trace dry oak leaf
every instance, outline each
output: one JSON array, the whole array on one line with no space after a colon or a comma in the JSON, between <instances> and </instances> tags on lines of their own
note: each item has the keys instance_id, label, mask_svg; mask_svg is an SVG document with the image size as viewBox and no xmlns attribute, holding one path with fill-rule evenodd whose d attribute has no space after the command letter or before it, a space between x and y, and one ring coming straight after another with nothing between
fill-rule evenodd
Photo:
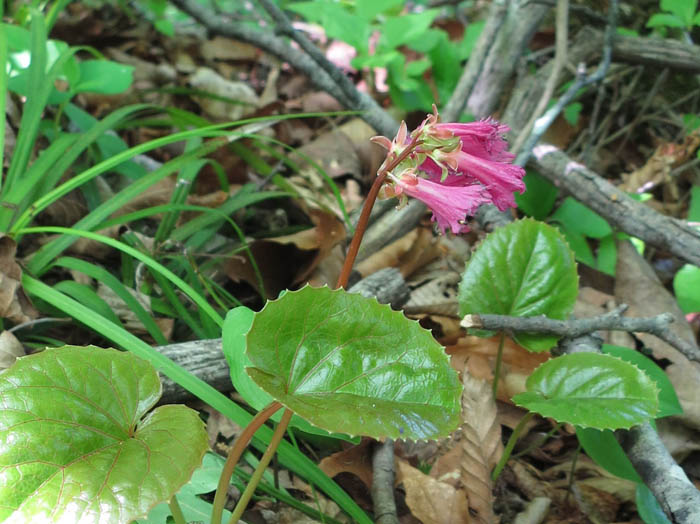
<instances>
[{"instance_id":1,"label":"dry oak leaf","mask_svg":"<svg viewBox=\"0 0 700 524\"><path fill-rule=\"evenodd\" d=\"M18 358L26 354L24 347L14 335L9 331L5 330L0 333L0 372L5 369L9 368L16 360Z\"/></svg>"},{"instance_id":2,"label":"dry oak leaf","mask_svg":"<svg viewBox=\"0 0 700 524\"><path fill-rule=\"evenodd\" d=\"M357 476L365 485L369 489L371 489L373 477L370 449L373 439L365 438L357 445L323 458L319 464L319 468L331 478L341 473L348 472Z\"/></svg>"},{"instance_id":3,"label":"dry oak leaf","mask_svg":"<svg viewBox=\"0 0 700 524\"><path fill-rule=\"evenodd\" d=\"M492 510L493 502L491 472L502 455L501 427L499 422L496 402L493 397L492 388L488 381L473 377L465 370L462 376L464 389L462 397L462 416L464 423L461 430L463 434L461 441L463 454L460 463L462 484L467 492L469 505L474 522L489 524L497 520Z\"/></svg>"},{"instance_id":4,"label":"dry oak leaf","mask_svg":"<svg viewBox=\"0 0 700 524\"><path fill-rule=\"evenodd\" d=\"M406 493L406 503L413 515L425 524L471 524L471 519L466 495L463 490L456 489L452 485L437 480L411 466L405 460L397 459L397 484L402 483Z\"/></svg>"},{"instance_id":5,"label":"dry oak leaf","mask_svg":"<svg viewBox=\"0 0 700 524\"><path fill-rule=\"evenodd\" d=\"M8 319L16 325L37 318L38 312L33 306L21 287L22 270L15 260L16 250L16 243L12 238L0 234L0 318Z\"/></svg>"}]
</instances>

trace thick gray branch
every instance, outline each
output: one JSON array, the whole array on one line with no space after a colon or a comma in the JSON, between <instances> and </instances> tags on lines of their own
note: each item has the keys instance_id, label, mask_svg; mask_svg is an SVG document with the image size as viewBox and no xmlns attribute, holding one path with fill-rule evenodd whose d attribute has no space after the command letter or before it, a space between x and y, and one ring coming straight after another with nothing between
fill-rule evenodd
<instances>
[{"instance_id":1,"label":"thick gray branch","mask_svg":"<svg viewBox=\"0 0 700 524\"><path fill-rule=\"evenodd\" d=\"M399 520L397 516L397 510L394 495L394 481L395 477L394 464L394 441L391 439L387 439L383 442L376 442L373 447L372 454L372 459L373 479L371 493L373 501L376 524L399 524Z\"/></svg>"},{"instance_id":2,"label":"thick gray branch","mask_svg":"<svg viewBox=\"0 0 700 524\"><path fill-rule=\"evenodd\" d=\"M693 524L700 523L700 493L690 481L684 471L674 460L660 439L658 433L647 423L642 425L634 427L627 431L620 431L616 432L622 446L633 465L653 494L673 524Z\"/></svg>"},{"instance_id":3,"label":"thick gray branch","mask_svg":"<svg viewBox=\"0 0 700 524\"><path fill-rule=\"evenodd\" d=\"M254 29L245 25L229 21L194 0L172 0L173 4L199 22L211 33L247 42L287 62L308 76L311 81L320 89L325 91L334 97L350 109L363 110L362 118L381 134L392 137L398 129L398 124L387 112L383 110L367 95L356 91L355 97L351 99L344 93L342 88L334 80L316 61L303 51L293 48L286 40L266 31Z\"/></svg>"},{"instance_id":4,"label":"thick gray branch","mask_svg":"<svg viewBox=\"0 0 700 524\"><path fill-rule=\"evenodd\" d=\"M660 249L666 250L683 260L695 265L700 265L700 233L685 222L660 214L651 208L632 199L620 190L591 170L573 160L556 147L548 144L535 146L531 161L542 175L556 185L561 187L602 216L610 223L620 229Z\"/></svg>"}]
</instances>

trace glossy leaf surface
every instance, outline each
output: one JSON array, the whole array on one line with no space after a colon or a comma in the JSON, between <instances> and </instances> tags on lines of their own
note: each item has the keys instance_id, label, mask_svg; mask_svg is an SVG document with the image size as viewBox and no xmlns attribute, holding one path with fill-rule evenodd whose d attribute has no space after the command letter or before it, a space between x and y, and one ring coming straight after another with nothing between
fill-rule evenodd
<instances>
[{"instance_id":1,"label":"glossy leaf surface","mask_svg":"<svg viewBox=\"0 0 700 524\"><path fill-rule=\"evenodd\" d=\"M459 291L460 315L475 314L498 314L525 317L543 315L556 319L566 319L571 312L578 292L578 279L573 255L562 235L554 228L531 219L523 219L499 229L489 235L470 260L463 276ZM550 349L556 342L556 337L532 334L517 334L516 341L531 351L542 351Z\"/></svg>"},{"instance_id":2,"label":"glossy leaf surface","mask_svg":"<svg viewBox=\"0 0 700 524\"><path fill-rule=\"evenodd\" d=\"M307 287L267 303L262 311L256 315L247 338L247 354L254 367L246 369L254 381L276 399L315 425L330 431L381 437L424 439L446 436L459 424L461 385L443 349L426 330L400 313L374 300L340 290Z\"/></svg>"},{"instance_id":3,"label":"glossy leaf surface","mask_svg":"<svg viewBox=\"0 0 700 524\"><path fill-rule=\"evenodd\" d=\"M0 520L5 523L50 522L129 522L145 513L157 503L168 499L189 479L209 444L204 427L196 412L183 406L161 406L147 414L161 396L161 383L152 365L130 354L111 349L66 346L19 359L0 379Z\"/></svg>"},{"instance_id":4,"label":"glossy leaf surface","mask_svg":"<svg viewBox=\"0 0 700 524\"><path fill-rule=\"evenodd\" d=\"M612 356L594 353L577 353L554 358L540 365L528 378L526 383L527 391L513 397L513 401L518 405L547 417L574 425L599 429L614 429L627 428L647 421L655 416L658 410L658 391L655 383L642 371L634 365Z\"/></svg>"},{"instance_id":5,"label":"glossy leaf surface","mask_svg":"<svg viewBox=\"0 0 700 524\"><path fill-rule=\"evenodd\" d=\"M254 311L244 306L240 306L229 311L225 319L222 333L223 351L229 365L232 382L236 390L250 406L259 411L265 407L273 401L272 396L258 386L250 377L245 369L252 365L246 353L246 335L250 331L255 315ZM337 434L330 434L326 431L313 426L306 420L294 414L290 422L290 427L295 427L305 432L324 436L328 436L358 443L360 439L351 439L347 435ZM271 417L276 421L280 420L283 411L279 411Z\"/></svg>"}]
</instances>

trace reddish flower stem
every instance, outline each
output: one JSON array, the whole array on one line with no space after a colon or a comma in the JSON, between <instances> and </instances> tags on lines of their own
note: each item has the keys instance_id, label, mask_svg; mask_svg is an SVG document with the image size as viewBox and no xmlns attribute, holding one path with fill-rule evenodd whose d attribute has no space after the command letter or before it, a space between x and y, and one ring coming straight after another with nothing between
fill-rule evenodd
<instances>
[{"instance_id":1,"label":"reddish flower stem","mask_svg":"<svg viewBox=\"0 0 700 524\"><path fill-rule=\"evenodd\" d=\"M369 191L362 210L338 280L335 288L346 287L363 237L367 227L372 209L378 195L380 189L387 175L397 166L406 159L421 142L417 138L413 138L410 144L392 161L387 165L382 167L379 171Z\"/></svg>"},{"instance_id":2,"label":"reddish flower stem","mask_svg":"<svg viewBox=\"0 0 700 524\"><path fill-rule=\"evenodd\" d=\"M255 433L275 412L279 410L282 406L279 402L274 401L255 416L236 439L229 453L220 477L213 503L211 522L213 524L221 524L222 518L222 514L230 481L236 465L240 459L245 449Z\"/></svg>"}]
</instances>

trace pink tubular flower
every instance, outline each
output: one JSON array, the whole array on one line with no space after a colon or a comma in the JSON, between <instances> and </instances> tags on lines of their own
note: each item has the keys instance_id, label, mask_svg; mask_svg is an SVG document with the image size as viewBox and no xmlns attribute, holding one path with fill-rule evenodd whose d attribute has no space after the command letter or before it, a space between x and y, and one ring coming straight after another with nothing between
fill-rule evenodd
<instances>
[{"instance_id":1,"label":"pink tubular flower","mask_svg":"<svg viewBox=\"0 0 700 524\"><path fill-rule=\"evenodd\" d=\"M389 165L394 166L399 156L403 153L405 158L388 176L384 194L388 196L408 195L424 202L433 211L433 219L442 233L448 228L454 233L461 233L469 230L465 225L466 215L472 215L481 204L492 203L502 211L516 205L513 193L517 191L521 193L526 189L522 179L525 173L522 167L511 164L515 156L507 151L507 144L502 135L509 130L508 126L489 119L468 123L440 123L435 106L434 113L428 116L419 127L409 135L404 122L393 142L384 137L374 137L374 141L389 150L388 156L380 171ZM405 148L412 148L409 155Z\"/></svg>"},{"instance_id":2,"label":"pink tubular flower","mask_svg":"<svg viewBox=\"0 0 700 524\"><path fill-rule=\"evenodd\" d=\"M448 228L455 234L467 232L468 228L465 223L465 217L473 214L481 204L489 202L488 196L484 194L484 188L478 185L450 185L436 182L416 176L408 170L397 177L392 177L394 181L393 193L397 196L404 194L419 199L427 205L433 212L432 220L436 221L441 234Z\"/></svg>"}]
</instances>

